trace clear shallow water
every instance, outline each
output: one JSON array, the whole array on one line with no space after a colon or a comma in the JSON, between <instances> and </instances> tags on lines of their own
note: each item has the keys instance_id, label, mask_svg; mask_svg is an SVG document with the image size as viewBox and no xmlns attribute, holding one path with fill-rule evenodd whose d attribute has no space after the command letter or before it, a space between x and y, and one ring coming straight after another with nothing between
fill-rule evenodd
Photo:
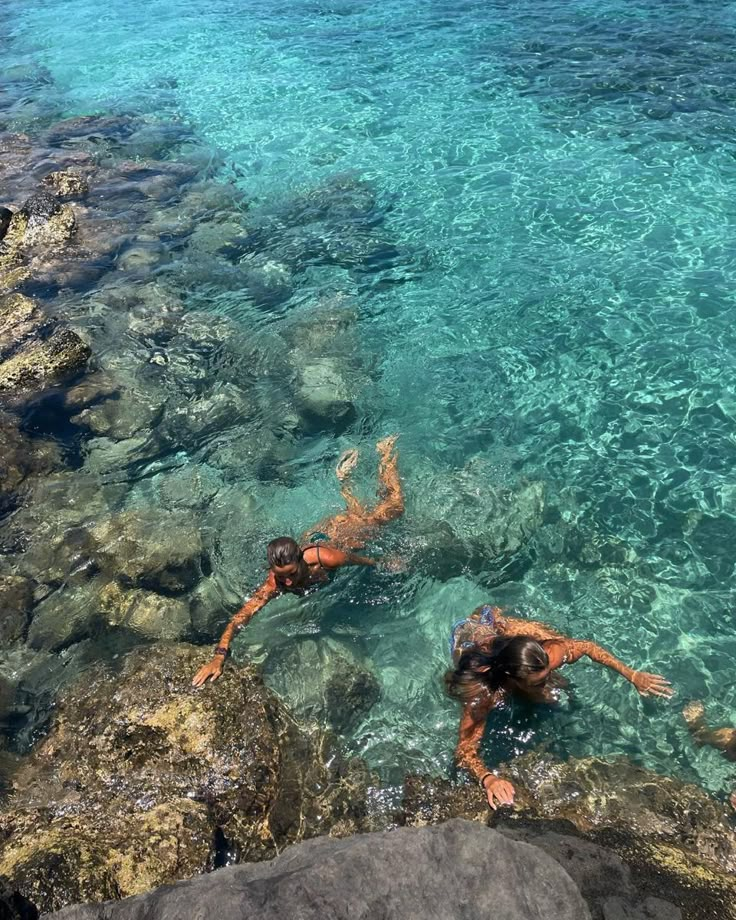
<instances>
[{"instance_id":1,"label":"clear shallow water","mask_svg":"<svg viewBox=\"0 0 736 920\"><path fill-rule=\"evenodd\" d=\"M222 178L237 182L253 203L245 222L270 233L275 260L310 238L356 258L301 258L291 298L264 311L213 268L206 285L191 283L188 305L226 313L249 334L278 330L326 292L339 291L358 307L357 340L362 366L355 424L339 438L305 438L281 483L230 478L215 501L234 509L221 541L220 569L236 592L254 584L261 542L280 530L298 532L337 505L330 467L340 445L356 442L369 458L372 440L398 430L408 506L405 521L386 537L386 548L413 558L418 522L447 520L472 535L486 486L541 480L547 489L547 513L524 566L504 585L482 564L452 576L420 566L405 576L352 573L305 605L277 602L248 630L240 649L264 657L275 643L324 633L368 655L383 687L383 698L350 743L394 780L404 768L448 770L458 714L440 690L450 623L484 599L514 604L574 635L595 638L629 662L666 673L679 689L674 703L643 702L620 679L593 667L576 666L574 709L502 716L490 739L489 755L546 743L559 753L625 755L725 792L736 774L716 753L691 747L679 712L687 698L705 698L714 722L736 722L733 551L736 536L734 347L736 7L722 3L518 3L336 3L296 2L284 7L240 2L109 0L102 15L93 0L27 0L7 6L8 61L45 67L49 81L33 92L64 114L128 110L183 119L225 156ZM358 214L339 208L304 219L296 243L287 218L299 196L347 173L373 202ZM134 486L128 506L158 501L156 479ZM44 109L17 106L11 123L32 128ZM219 456L192 450L192 460L216 477ZM245 493L269 525L252 526L247 520ZM369 465L358 482L370 486Z\"/></svg>"}]
</instances>

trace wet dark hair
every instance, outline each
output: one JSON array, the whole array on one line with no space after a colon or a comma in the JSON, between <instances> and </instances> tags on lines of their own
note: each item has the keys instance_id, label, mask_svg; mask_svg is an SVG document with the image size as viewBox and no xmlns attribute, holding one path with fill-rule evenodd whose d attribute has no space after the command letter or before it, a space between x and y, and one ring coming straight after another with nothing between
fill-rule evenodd
<instances>
[{"instance_id":1,"label":"wet dark hair","mask_svg":"<svg viewBox=\"0 0 736 920\"><path fill-rule=\"evenodd\" d=\"M273 540L268 544L267 551L267 556L269 567L277 566L280 567L298 563L302 560L302 551L297 542L293 539L289 537L280 537Z\"/></svg>"},{"instance_id":2,"label":"wet dark hair","mask_svg":"<svg viewBox=\"0 0 736 920\"><path fill-rule=\"evenodd\" d=\"M448 694L463 701L472 700L484 687L493 692L500 689L508 677L522 680L532 673L543 670L548 667L549 661L547 653L538 641L528 636L516 636L508 638L496 638L488 652L476 648L462 654L455 668L448 670L445 676L445 683Z\"/></svg>"}]
</instances>

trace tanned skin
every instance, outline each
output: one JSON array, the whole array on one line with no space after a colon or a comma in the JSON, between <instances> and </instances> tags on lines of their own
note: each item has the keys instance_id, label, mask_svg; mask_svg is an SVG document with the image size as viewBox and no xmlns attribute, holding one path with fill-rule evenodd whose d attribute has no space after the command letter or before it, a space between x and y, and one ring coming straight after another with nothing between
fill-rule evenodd
<instances>
[{"instance_id":1,"label":"tanned skin","mask_svg":"<svg viewBox=\"0 0 736 920\"><path fill-rule=\"evenodd\" d=\"M548 654L548 668L533 673L522 681L511 678L496 692L480 685L478 695L464 704L460 722L459 739L456 751L456 763L468 771L483 785L490 807L495 810L499 805L512 805L514 798L514 788L511 783L489 772L479 754L479 749L489 713L501 704L507 693L520 695L534 702L554 702L549 683L550 675L562 665L576 662L584 656L617 672L631 682L642 696L670 697L673 692L667 680L659 675L634 670L623 663L605 649L592 642L569 639L542 623L498 615L495 619L496 637L528 636L536 640ZM489 651L493 642L493 637L483 642L484 651Z\"/></svg>"},{"instance_id":2,"label":"tanned skin","mask_svg":"<svg viewBox=\"0 0 736 920\"><path fill-rule=\"evenodd\" d=\"M304 549L300 562L285 566L273 566L266 579L229 622L219 641L215 656L198 671L192 682L195 687L217 680L223 671L226 655L233 638L268 602L286 591L297 593L329 581L329 571L352 565L376 566L377 561L355 553L375 534L377 528L401 516L404 509L404 499L398 471L398 459L395 449L396 435L379 441L376 447L379 457L379 501L371 508L367 508L353 495L348 479L358 460L358 451L349 450L342 456L336 471L345 505L345 511L325 519L309 529L299 542L303 545L310 533L323 533L331 543Z\"/></svg>"},{"instance_id":3,"label":"tanned skin","mask_svg":"<svg viewBox=\"0 0 736 920\"><path fill-rule=\"evenodd\" d=\"M711 728L706 721L704 704L699 701L691 701L683 710L683 715L695 743L701 746L711 746L721 751L728 760L736 762L736 728L731 727ZM736 790L730 795L730 802L733 808L736 809Z\"/></svg>"}]
</instances>

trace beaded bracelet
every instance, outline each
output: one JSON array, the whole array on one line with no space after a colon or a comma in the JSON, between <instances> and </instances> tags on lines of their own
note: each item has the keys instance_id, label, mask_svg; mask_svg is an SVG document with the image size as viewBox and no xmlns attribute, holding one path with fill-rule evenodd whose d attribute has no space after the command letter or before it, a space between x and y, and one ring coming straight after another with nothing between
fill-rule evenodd
<instances>
[{"instance_id":1,"label":"beaded bracelet","mask_svg":"<svg viewBox=\"0 0 736 920\"><path fill-rule=\"evenodd\" d=\"M214 653L216 655L222 656L223 658L227 658L230 653L229 647L219 646L215 648Z\"/></svg>"},{"instance_id":2,"label":"beaded bracelet","mask_svg":"<svg viewBox=\"0 0 736 920\"><path fill-rule=\"evenodd\" d=\"M495 773L491 771L488 771L480 778L479 783L480 787L485 791L485 787L484 783L485 779L489 776L494 776L495 778Z\"/></svg>"}]
</instances>

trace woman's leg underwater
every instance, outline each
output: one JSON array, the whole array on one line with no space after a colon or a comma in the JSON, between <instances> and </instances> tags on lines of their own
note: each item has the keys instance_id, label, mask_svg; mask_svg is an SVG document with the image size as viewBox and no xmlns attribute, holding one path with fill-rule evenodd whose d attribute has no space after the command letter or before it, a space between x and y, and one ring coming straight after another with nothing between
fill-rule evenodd
<instances>
[{"instance_id":1,"label":"woman's leg underwater","mask_svg":"<svg viewBox=\"0 0 736 920\"><path fill-rule=\"evenodd\" d=\"M378 526L382 525L400 516L404 509L403 494L398 472L398 459L394 448L397 436L392 436L379 442L376 447L379 457L379 501L373 509L366 508L353 494L349 484L349 476L359 459L357 450L347 451L340 459L336 472L341 488L341 493L346 503L346 511L323 520L309 532L322 532L343 549L361 549Z\"/></svg>"},{"instance_id":2,"label":"woman's leg underwater","mask_svg":"<svg viewBox=\"0 0 736 920\"><path fill-rule=\"evenodd\" d=\"M373 524L384 524L401 516L404 510L404 497L398 470L398 457L395 446L398 435L393 435L378 442L376 449L379 455L379 503L367 514Z\"/></svg>"}]
</instances>

